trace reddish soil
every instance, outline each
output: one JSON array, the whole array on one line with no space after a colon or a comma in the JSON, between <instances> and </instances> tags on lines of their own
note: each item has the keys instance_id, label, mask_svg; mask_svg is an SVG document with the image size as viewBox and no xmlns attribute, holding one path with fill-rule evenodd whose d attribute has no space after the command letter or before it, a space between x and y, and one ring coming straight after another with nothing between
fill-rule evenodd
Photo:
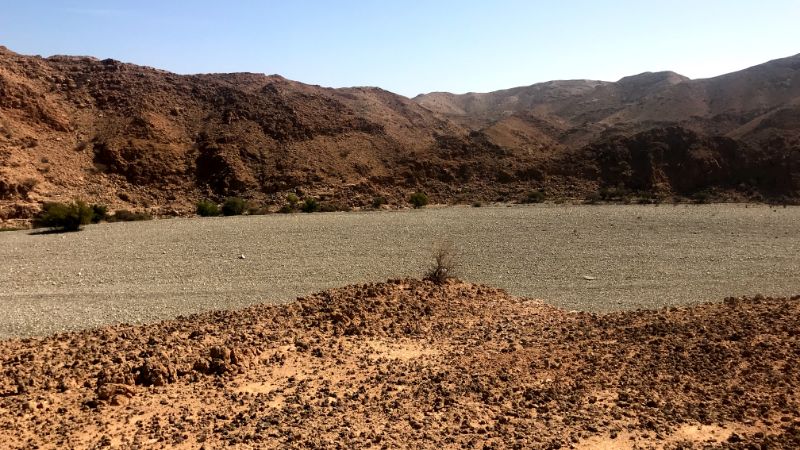
<instances>
[{"instance_id":1,"label":"reddish soil","mask_svg":"<svg viewBox=\"0 0 800 450\"><path fill-rule=\"evenodd\" d=\"M696 307L599 315L562 311L533 300L512 297L501 290L453 281L442 286L410 279L330 290L280 306L256 306L241 311L209 313L145 326L116 326L43 338L0 342L0 440L5 448L221 448L717 448L797 448L800 444L800 371L795 364L800 354L800 298L735 298Z\"/></svg>"}]
</instances>

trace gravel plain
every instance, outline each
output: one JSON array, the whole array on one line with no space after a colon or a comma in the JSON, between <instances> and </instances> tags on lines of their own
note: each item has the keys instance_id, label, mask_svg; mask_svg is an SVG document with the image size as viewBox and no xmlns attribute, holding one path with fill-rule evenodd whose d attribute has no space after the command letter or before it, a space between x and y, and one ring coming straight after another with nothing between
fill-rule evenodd
<instances>
[{"instance_id":1,"label":"gravel plain","mask_svg":"<svg viewBox=\"0 0 800 450\"><path fill-rule=\"evenodd\" d=\"M428 208L406 211L249 216L227 218L169 219L145 222L90 225L79 233L45 234L17 231L0 233L0 338L42 335L115 323L144 323L207 310L240 308L255 303L288 301L326 288L410 276L421 276L436 246L449 241L458 254L460 279L505 288L514 295L536 298L565 309L600 312L680 305L744 295L788 296L800 293L800 208L726 204L722 205L637 205L571 206L557 205Z\"/></svg>"}]
</instances>

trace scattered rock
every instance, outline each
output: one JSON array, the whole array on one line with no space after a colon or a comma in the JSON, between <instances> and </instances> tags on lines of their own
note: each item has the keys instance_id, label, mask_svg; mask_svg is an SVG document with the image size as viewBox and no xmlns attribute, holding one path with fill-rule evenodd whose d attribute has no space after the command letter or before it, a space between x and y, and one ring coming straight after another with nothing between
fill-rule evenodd
<instances>
[{"instance_id":1,"label":"scattered rock","mask_svg":"<svg viewBox=\"0 0 800 450\"><path fill-rule=\"evenodd\" d=\"M259 305L233 312L217 311L144 326L122 325L37 339L0 341L0 440L9 448L68 446L91 448L100 442L57 441L62 436L108 436L111 441L143 446L265 447L321 448L331 441L344 448L473 448L553 448L573 445L580 447L594 439L617 439L617 446L678 448L675 439L682 439L680 448L704 448L709 442L676 433L688 427L724 425L713 446L795 448L800 407L794 392L800 381L792 358L800 344L800 299L758 297L671 309L603 314L574 314L487 287L455 282L440 285L414 280L398 281L333 289L284 305Z\"/></svg>"}]
</instances>

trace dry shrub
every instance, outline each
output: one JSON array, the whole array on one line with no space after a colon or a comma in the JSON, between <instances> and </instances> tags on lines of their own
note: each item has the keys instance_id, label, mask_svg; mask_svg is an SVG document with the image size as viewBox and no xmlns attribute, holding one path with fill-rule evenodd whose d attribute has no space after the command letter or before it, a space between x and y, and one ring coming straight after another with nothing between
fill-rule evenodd
<instances>
[{"instance_id":1,"label":"dry shrub","mask_svg":"<svg viewBox=\"0 0 800 450\"><path fill-rule=\"evenodd\" d=\"M455 272L457 265L455 259L455 252L450 242L437 247L434 252L434 262L425 273L424 279L439 284L444 284L448 279L455 278Z\"/></svg>"}]
</instances>

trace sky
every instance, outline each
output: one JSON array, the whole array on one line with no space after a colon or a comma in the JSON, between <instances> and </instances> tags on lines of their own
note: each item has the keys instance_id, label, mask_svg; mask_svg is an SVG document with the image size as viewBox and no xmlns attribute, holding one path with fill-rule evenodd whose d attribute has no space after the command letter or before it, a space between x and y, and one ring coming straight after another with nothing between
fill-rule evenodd
<instances>
[{"instance_id":1,"label":"sky","mask_svg":"<svg viewBox=\"0 0 800 450\"><path fill-rule=\"evenodd\" d=\"M56 54L87 55L150 66L183 74L218 72L259 72L330 87L377 86L409 97L433 91L463 92L485 92L557 79L596 79L610 81L646 71L672 70L692 78L708 78L800 52L800 0L663 0L659 1L509 0L227 0L135 0L72 0L0 0L0 44L18 53L47 56Z\"/></svg>"}]
</instances>

